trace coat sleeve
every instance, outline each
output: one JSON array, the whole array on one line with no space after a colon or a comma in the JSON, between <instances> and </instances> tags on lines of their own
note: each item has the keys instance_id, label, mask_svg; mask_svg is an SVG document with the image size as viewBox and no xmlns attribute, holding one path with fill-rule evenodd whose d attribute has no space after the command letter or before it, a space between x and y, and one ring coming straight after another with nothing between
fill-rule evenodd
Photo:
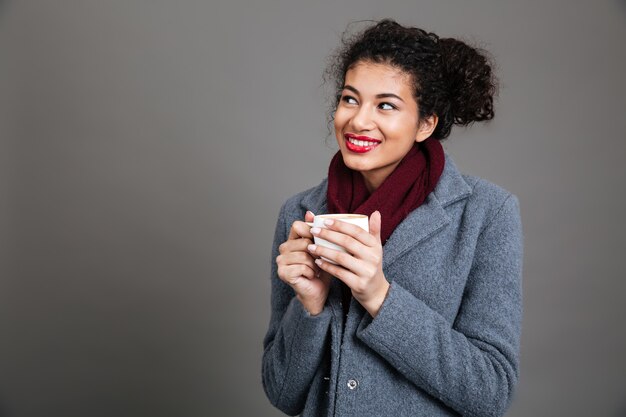
<instances>
[{"instance_id":1,"label":"coat sleeve","mask_svg":"<svg viewBox=\"0 0 626 417\"><path fill-rule=\"evenodd\" d=\"M419 299L396 283L392 283L387 297L375 319L367 314L357 331L358 338L386 359L389 363L417 386L443 402L464 416L502 416L508 407L518 378L518 363L522 308L521 274L522 270L522 234L518 200L514 195L509 195L495 215L479 235L472 264L458 314L453 325Z\"/></svg>"},{"instance_id":2,"label":"coat sleeve","mask_svg":"<svg viewBox=\"0 0 626 417\"><path fill-rule=\"evenodd\" d=\"M276 261L279 245L287 239L289 225L286 224L286 204L281 209L274 236L271 265L271 313L269 327L263 342L264 350L262 361L262 380L265 393L272 404L288 415L295 415L302 412L310 384L322 359L330 322L331 314L328 306L317 316L311 316L296 297L294 291L278 277Z\"/></svg>"}]
</instances>

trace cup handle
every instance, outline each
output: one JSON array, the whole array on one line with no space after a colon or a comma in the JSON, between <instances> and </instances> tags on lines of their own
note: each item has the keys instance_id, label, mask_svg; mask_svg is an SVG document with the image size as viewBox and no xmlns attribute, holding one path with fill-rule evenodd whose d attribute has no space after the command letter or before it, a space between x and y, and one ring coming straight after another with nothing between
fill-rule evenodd
<instances>
[{"instance_id":1,"label":"cup handle","mask_svg":"<svg viewBox=\"0 0 626 417\"><path fill-rule=\"evenodd\" d=\"M314 225L314 223L312 222L305 222L309 227L313 227Z\"/></svg>"}]
</instances>

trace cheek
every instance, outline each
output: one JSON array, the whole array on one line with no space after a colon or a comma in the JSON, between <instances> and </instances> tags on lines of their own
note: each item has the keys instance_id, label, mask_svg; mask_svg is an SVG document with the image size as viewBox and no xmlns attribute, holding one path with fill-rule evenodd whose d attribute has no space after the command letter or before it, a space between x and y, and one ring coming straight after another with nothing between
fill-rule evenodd
<instances>
[{"instance_id":1,"label":"cheek","mask_svg":"<svg viewBox=\"0 0 626 417\"><path fill-rule=\"evenodd\" d=\"M388 117L386 125L387 129L398 133L405 132L409 131L414 129L415 121L405 116L401 116L397 117L389 118Z\"/></svg>"},{"instance_id":2,"label":"cheek","mask_svg":"<svg viewBox=\"0 0 626 417\"><path fill-rule=\"evenodd\" d=\"M349 117L348 112L340 108L338 108L335 113L334 118L334 127L336 131L338 131L342 130L346 123Z\"/></svg>"},{"instance_id":3,"label":"cheek","mask_svg":"<svg viewBox=\"0 0 626 417\"><path fill-rule=\"evenodd\" d=\"M338 118L337 112L334 117L333 123L335 132L337 133L341 128L340 120L337 119L337 116Z\"/></svg>"},{"instance_id":4,"label":"cheek","mask_svg":"<svg viewBox=\"0 0 626 417\"><path fill-rule=\"evenodd\" d=\"M414 139L417 132L417 119L409 117L396 118L398 119L388 120L386 127L387 133L395 137L408 139L409 137L412 141Z\"/></svg>"}]
</instances>

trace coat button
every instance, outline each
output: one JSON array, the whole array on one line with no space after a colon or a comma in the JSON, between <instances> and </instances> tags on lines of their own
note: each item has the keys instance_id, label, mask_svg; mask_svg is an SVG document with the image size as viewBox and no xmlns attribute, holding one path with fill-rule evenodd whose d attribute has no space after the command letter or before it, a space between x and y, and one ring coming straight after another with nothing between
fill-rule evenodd
<instances>
[{"instance_id":1,"label":"coat button","mask_svg":"<svg viewBox=\"0 0 626 417\"><path fill-rule=\"evenodd\" d=\"M356 380L352 379L350 379L347 384L348 388L351 390L357 389L358 383Z\"/></svg>"}]
</instances>

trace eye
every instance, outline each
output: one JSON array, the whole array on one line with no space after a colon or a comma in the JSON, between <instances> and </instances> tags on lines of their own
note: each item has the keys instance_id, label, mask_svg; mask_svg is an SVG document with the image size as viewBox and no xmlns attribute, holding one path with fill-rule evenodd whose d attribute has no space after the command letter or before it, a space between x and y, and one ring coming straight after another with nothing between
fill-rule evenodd
<instances>
[{"instance_id":1,"label":"eye","mask_svg":"<svg viewBox=\"0 0 626 417\"><path fill-rule=\"evenodd\" d=\"M357 104L357 102L355 98L351 96L347 95L346 95L341 98L341 100L344 102L348 104Z\"/></svg>"},{"instance_id":2,"label":"eye","mask_svg":"<svg viewBox=\"0 0 626 417\"><path fill-rule=\"evenodd\" d=\"M396 106L393 105L387 102L382 102L384 103L380 103L379 106L382 110L391 110L396 109Z\"/></svg>"}]
</instances>

